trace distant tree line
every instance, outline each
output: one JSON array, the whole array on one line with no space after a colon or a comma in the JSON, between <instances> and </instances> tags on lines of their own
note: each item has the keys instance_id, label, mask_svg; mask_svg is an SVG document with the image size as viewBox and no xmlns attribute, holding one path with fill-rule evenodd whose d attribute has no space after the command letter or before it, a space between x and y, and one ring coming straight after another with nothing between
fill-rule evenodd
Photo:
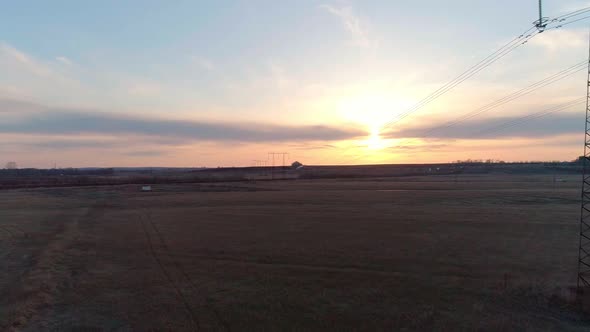
<instances>
[{"instance_id":1,"label":"distant tree line","mask_svg":"<svg viewBox=\"0 0 590 332\"><path fill-rule=\"evenodd\" d=\"M502 160L492 159L475 159L457 160L452 163L459 164L574 164L583 162L583 157L579 157L579 158L572 161L561 161L557 160L549 161L537 161L533 160L527 161L521 161L507 162Z\"/></svg>"},{"instance_id":2,"label":"distant tree line","mask_svg":"<svg viewBox=\"0 0 590 332\"><path fill-rule=\"evenodd\" d=\"M47 169L25 168L18 169L16 168L8 168L6 169L0 169L0 177L19 177L42 176L66 176L97 175L101 175L105 176L114 174L114 170L111 168L89 169L66 168L54 169Z\"/></svg>"},{"instance_id":3,"label":"distant tree line","mask_svg":"<svg viewBox=\"0 0 590 332\"><path fill-rule=\"evenodd\" d=\"M457 160L453 163L462 164L503 164L506 162L502 160L490 159L484 159L486 160L480 159L468 159L464 160Z\"/></svg>"}]
</instances>

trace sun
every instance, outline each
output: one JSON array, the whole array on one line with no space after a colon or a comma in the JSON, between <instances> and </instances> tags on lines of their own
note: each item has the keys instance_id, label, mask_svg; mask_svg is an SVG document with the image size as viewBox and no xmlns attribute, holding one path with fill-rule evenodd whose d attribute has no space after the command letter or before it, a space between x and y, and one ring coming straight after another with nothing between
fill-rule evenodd
<instances>
[{"instance_id":1,"label":"sun","mask_svg":"<svg viewBox=\"0 0 590 332\"><path fill-rule=\"evenodd\" d=\"M373 88L369 86L357 91L353 91L349 94L338 98L335 109L339 118L362 129L366 130L366 136L354 142L360 153L370 158L390 157L391 153L387 149L395 144L396 140L384 134L383 128L391 119L396 117L403 110L408 108L414 101L399 94L399 92L377 87Z\"/></svg>"},{"instance_id":2,"label":"sun","mask_svg":"<svg viewBox=\"0 0 590 332\"><path fill-rule=\"evenodd\" d=\"M381 137L380 132L378 127L374 127L371 131L367 140L367 148L371 150L381 150L387 147L387 142Z\"/></svg>"}]
</instances>

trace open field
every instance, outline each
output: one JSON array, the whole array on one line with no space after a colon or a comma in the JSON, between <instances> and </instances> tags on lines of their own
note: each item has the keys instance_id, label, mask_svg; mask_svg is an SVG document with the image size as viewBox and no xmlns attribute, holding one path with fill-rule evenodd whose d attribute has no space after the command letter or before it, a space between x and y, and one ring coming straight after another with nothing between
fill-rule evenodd
<instances>
[{"instance_id":1,"label":"open field","mask_svg":"<svg viewBox=\"0 0 590 332\"><path fill-rule=\"evenodd\" d=\"M590 322L562 303L570 297L569 288L575 285L579 223L579 175L563 175L564 182L554 183L552 174L531 175L463 174L393 178L336 179L156 185L154 192L140 193L137 185L70 188L23 189L0 191L0 330L217 330L221 331L388 330L455 331L459 330L564 331L588 331Z\"/></svg>"}]
</instances>

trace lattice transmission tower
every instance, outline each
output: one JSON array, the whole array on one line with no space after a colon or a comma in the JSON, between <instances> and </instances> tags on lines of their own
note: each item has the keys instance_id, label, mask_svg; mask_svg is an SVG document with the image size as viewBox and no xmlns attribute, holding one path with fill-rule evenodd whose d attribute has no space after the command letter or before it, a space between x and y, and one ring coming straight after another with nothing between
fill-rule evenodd
<instances>
[{"instance_id":1,"label":"lattice transmission tower","mask_svg":"<svg viewBox=\"0 0 590 332\"><path fill-rule=\"evenodd\" d=\"M590 286L590 125L589 127L590 119L590 36L589 39L588 72L586 79L586 87L587 93L586 100L585 123L584 153L583 156L583 178L581 198L581 211L580 224L579 245L578 268L578 274L577 287L579 291Z\"/></svg>"}]
</instances>

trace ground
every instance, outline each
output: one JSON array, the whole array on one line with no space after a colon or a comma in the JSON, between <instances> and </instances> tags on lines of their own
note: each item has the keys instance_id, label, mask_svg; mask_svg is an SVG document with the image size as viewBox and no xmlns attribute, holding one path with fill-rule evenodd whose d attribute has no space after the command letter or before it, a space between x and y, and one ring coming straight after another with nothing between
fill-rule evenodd
<instances>
[{"instance_id":1,"label":"ground","mask_svg":"<svg viewBox=\"0 0 590 332\"><path fill-rule=\"evenodd\" d=\"M579 219L579 176L561 176L556 183L553 175L514 175L486 174L360 179L265 181L204 184L155 185L152 192L141 192L139 185L72 188L0 190L0 330L36 331L41 330L146 330L291 331L324 330L525 331L588 331L590 322L568 304L576 278Z\"/></svg>"}]
</instances>

